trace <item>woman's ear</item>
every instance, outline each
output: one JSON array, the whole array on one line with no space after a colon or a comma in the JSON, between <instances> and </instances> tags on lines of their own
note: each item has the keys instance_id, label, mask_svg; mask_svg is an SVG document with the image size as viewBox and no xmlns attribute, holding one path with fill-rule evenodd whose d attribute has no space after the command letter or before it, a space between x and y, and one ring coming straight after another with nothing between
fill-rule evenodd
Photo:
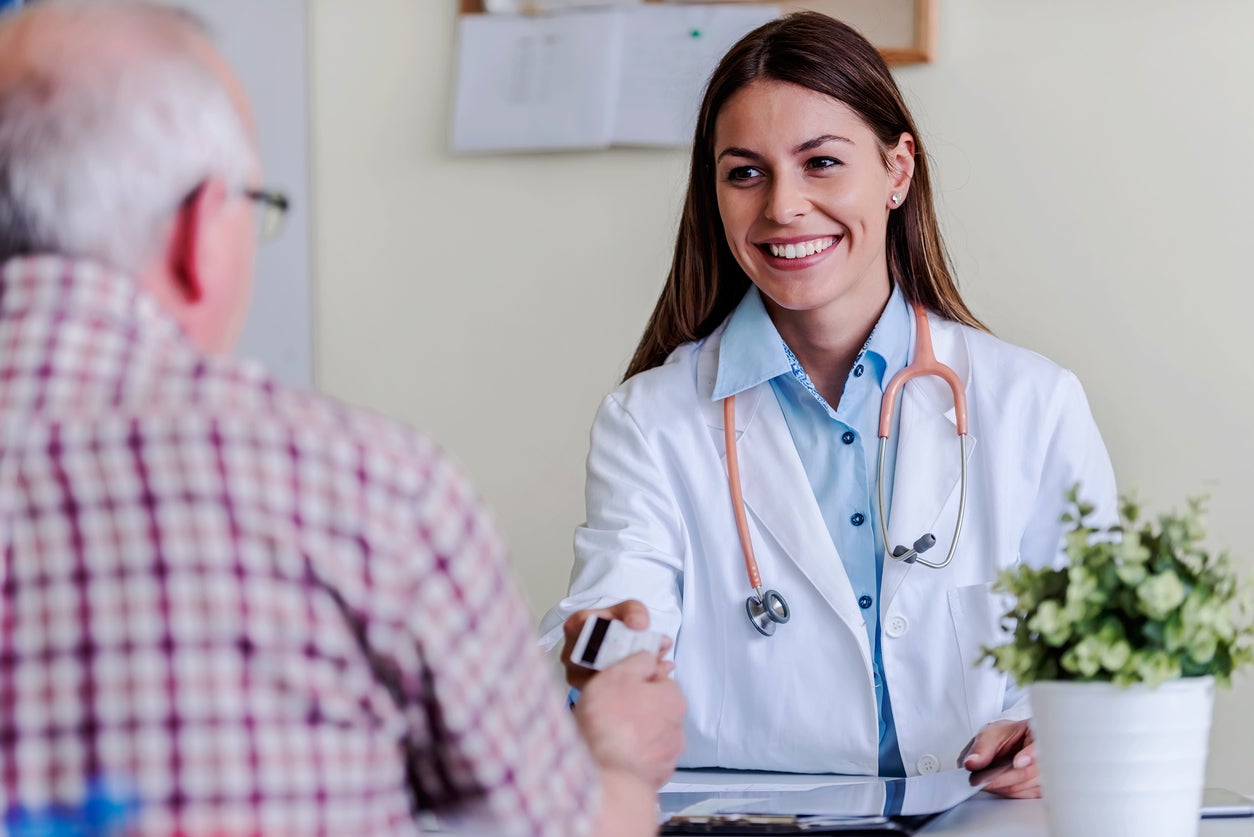
<instances>
[{"instance_id":1,"label":"woman's ear","mask_svg":"<svg viewBox=\"0 0 1254 837\"><path fill-rule=\"evenodd\" d=\"M896 145L890 148L886 154L889 178L888 183L890 193L897 194L901 198L893 205L899 205L903 202L908 191L915 167L915 141L911 134L903 132L900 136Z\"/></svg>"},{"instance_id":2,"label":"woman's ear","mask_svg":"<svg viewBox=\"0 0 1254 837\"><path fill-rule=\"evenodd\" d=\"M175 218L168 252L170 273L174 280L175 290L185 303L194 304L203 300L213 261L213 247L215 227L227 198L227 189L221 180L213 178L201 183L183 202Z\"/></svg>"}]
</instances>

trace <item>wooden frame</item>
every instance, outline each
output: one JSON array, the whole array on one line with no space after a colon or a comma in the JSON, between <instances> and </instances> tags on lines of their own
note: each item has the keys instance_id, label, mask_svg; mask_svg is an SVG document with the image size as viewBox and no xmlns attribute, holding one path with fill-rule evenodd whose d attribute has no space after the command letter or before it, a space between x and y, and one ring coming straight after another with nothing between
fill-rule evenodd
<instances>
[{"instance_id":1,"label":"wooden frame","mask_svg":"<svg viewBox=\"0 0 1254 837\"><path fill-rule=\"evenodd\" d=\"M937 25L937 0L773 0L773 4L781 7L785 12L808 9L822 12L844 20L866 32L889 65L901 65L932 62L936 55ZM895 18L910 20L913 25L911 32L876 33L868 23L868 14L882 13L886 5L895 6L909 4L905 14L895 9ZM459 0L459 11L463 14L483 13L483 0ZM763 2L772 3L772 0L685 0L685 2ZM651 3L664 2L664 0L644 0Z\"/></svg>"}]
</instances>

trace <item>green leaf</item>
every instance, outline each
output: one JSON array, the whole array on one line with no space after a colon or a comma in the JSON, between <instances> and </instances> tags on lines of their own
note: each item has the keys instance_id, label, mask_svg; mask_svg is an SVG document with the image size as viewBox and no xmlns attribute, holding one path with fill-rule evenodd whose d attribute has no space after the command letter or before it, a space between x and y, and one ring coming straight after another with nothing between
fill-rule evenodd
<instances>
[{"instance_id":1,"label":"green leaf","mask_svg":"<svg viewBox=\"0 0 1254 837\"><path fill-rule=\"evenodd\" d=\"M1024 685L1043 679L1104 680L1123 685L1137 683L1156 684L1180 676L1213 675L1221 685L1229 682L1232 671L1254 664L1254 582L1242 584L1226 552L1214 554L1203 546L1205 498L1188 498L1185 512L1162 514L1141 523L1141 504L1126 494L1120 501L1120 526L1089 522L1097 512L1075 484L1066 493L1064 552L1068 561L1064 568L1017 566L1001 572L994 588L1014 598L1006 615L1007 643L984 651L983 658Z\"/></svg>"},{"instance_id":2,"label":"green leaf","mask_svg":"<svg viewBox=\"0 0 1254 837\"><path fill-rule=\"evenodd\" d=\"M1137 593L1146 614L1152 618L1160 620L1167 618L1185 599L1186 591L1177 574L1169 569L1160 574L1148 577L1137 587Z\"/></svg>"}]
</instances>

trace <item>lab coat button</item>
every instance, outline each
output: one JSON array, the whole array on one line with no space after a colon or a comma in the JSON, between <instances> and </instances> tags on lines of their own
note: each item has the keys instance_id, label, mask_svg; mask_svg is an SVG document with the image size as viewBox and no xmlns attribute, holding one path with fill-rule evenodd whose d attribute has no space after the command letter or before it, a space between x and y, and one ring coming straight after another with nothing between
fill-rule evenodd
<instances>
[{"instance_id":1,"label":"lab coat button","mask_svg":"<svg viewBox=\"0 0 1254 837\"><path fill-rule=\"evenodd\" d=\"M917 761L917 767L920 774L926 775L935 773L939 770L940 764L939 760L933 755L929 754L925 754Z\"/></svg>"},{"instance_id":2,"label":"lab coat button","mask_svg":"<svg viewBox=\"0 0 1254 837\"><path fill-rule=\"evenodd\" d=\"M894 616L887 620L885 627L885 631L889 637L896 638L902 636L907 632L909 625L908 620L902 616Z\"/></svg>"}]
</instances>

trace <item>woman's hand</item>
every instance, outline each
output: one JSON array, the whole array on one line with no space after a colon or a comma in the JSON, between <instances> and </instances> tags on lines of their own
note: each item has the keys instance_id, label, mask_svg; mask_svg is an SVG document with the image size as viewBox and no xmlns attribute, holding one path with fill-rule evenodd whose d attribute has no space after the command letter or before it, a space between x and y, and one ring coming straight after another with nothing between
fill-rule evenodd
<instances>
[{"instance_id":1,"label":"woman's hand","mask_svg":"<svg viewBox=\"0 0 1254 837\"><path fill-rule=\"evenodd\" d=\"M565 669L566 681L571 687L582 690L597 671L571 662L571 652L588 618L599 617L619 620L634 630L647 630L650 622L647 608L639 600L627 600L608 608L578 611L566 620L564 627L565 642L560 659ZM674 667L672 663L662 659L673 645L669 637L663 637L657 660L657 665L652 678L667 678Z\"/></svg>"},{"instance_id":2,"label":"woman's hand","mask_svg":"<svg viewBox=\"0 0 1254 837\"><path fill-rule=\"evenodd\" d=\"M1035 746L1028 720L1018 721L998 721L988 724L976 735L959 756L958 765L972 771L971 781L973 785L987 782L982 789L1007 798L1041 798L1041 792Z\"/></svg>"}]
</instances>

